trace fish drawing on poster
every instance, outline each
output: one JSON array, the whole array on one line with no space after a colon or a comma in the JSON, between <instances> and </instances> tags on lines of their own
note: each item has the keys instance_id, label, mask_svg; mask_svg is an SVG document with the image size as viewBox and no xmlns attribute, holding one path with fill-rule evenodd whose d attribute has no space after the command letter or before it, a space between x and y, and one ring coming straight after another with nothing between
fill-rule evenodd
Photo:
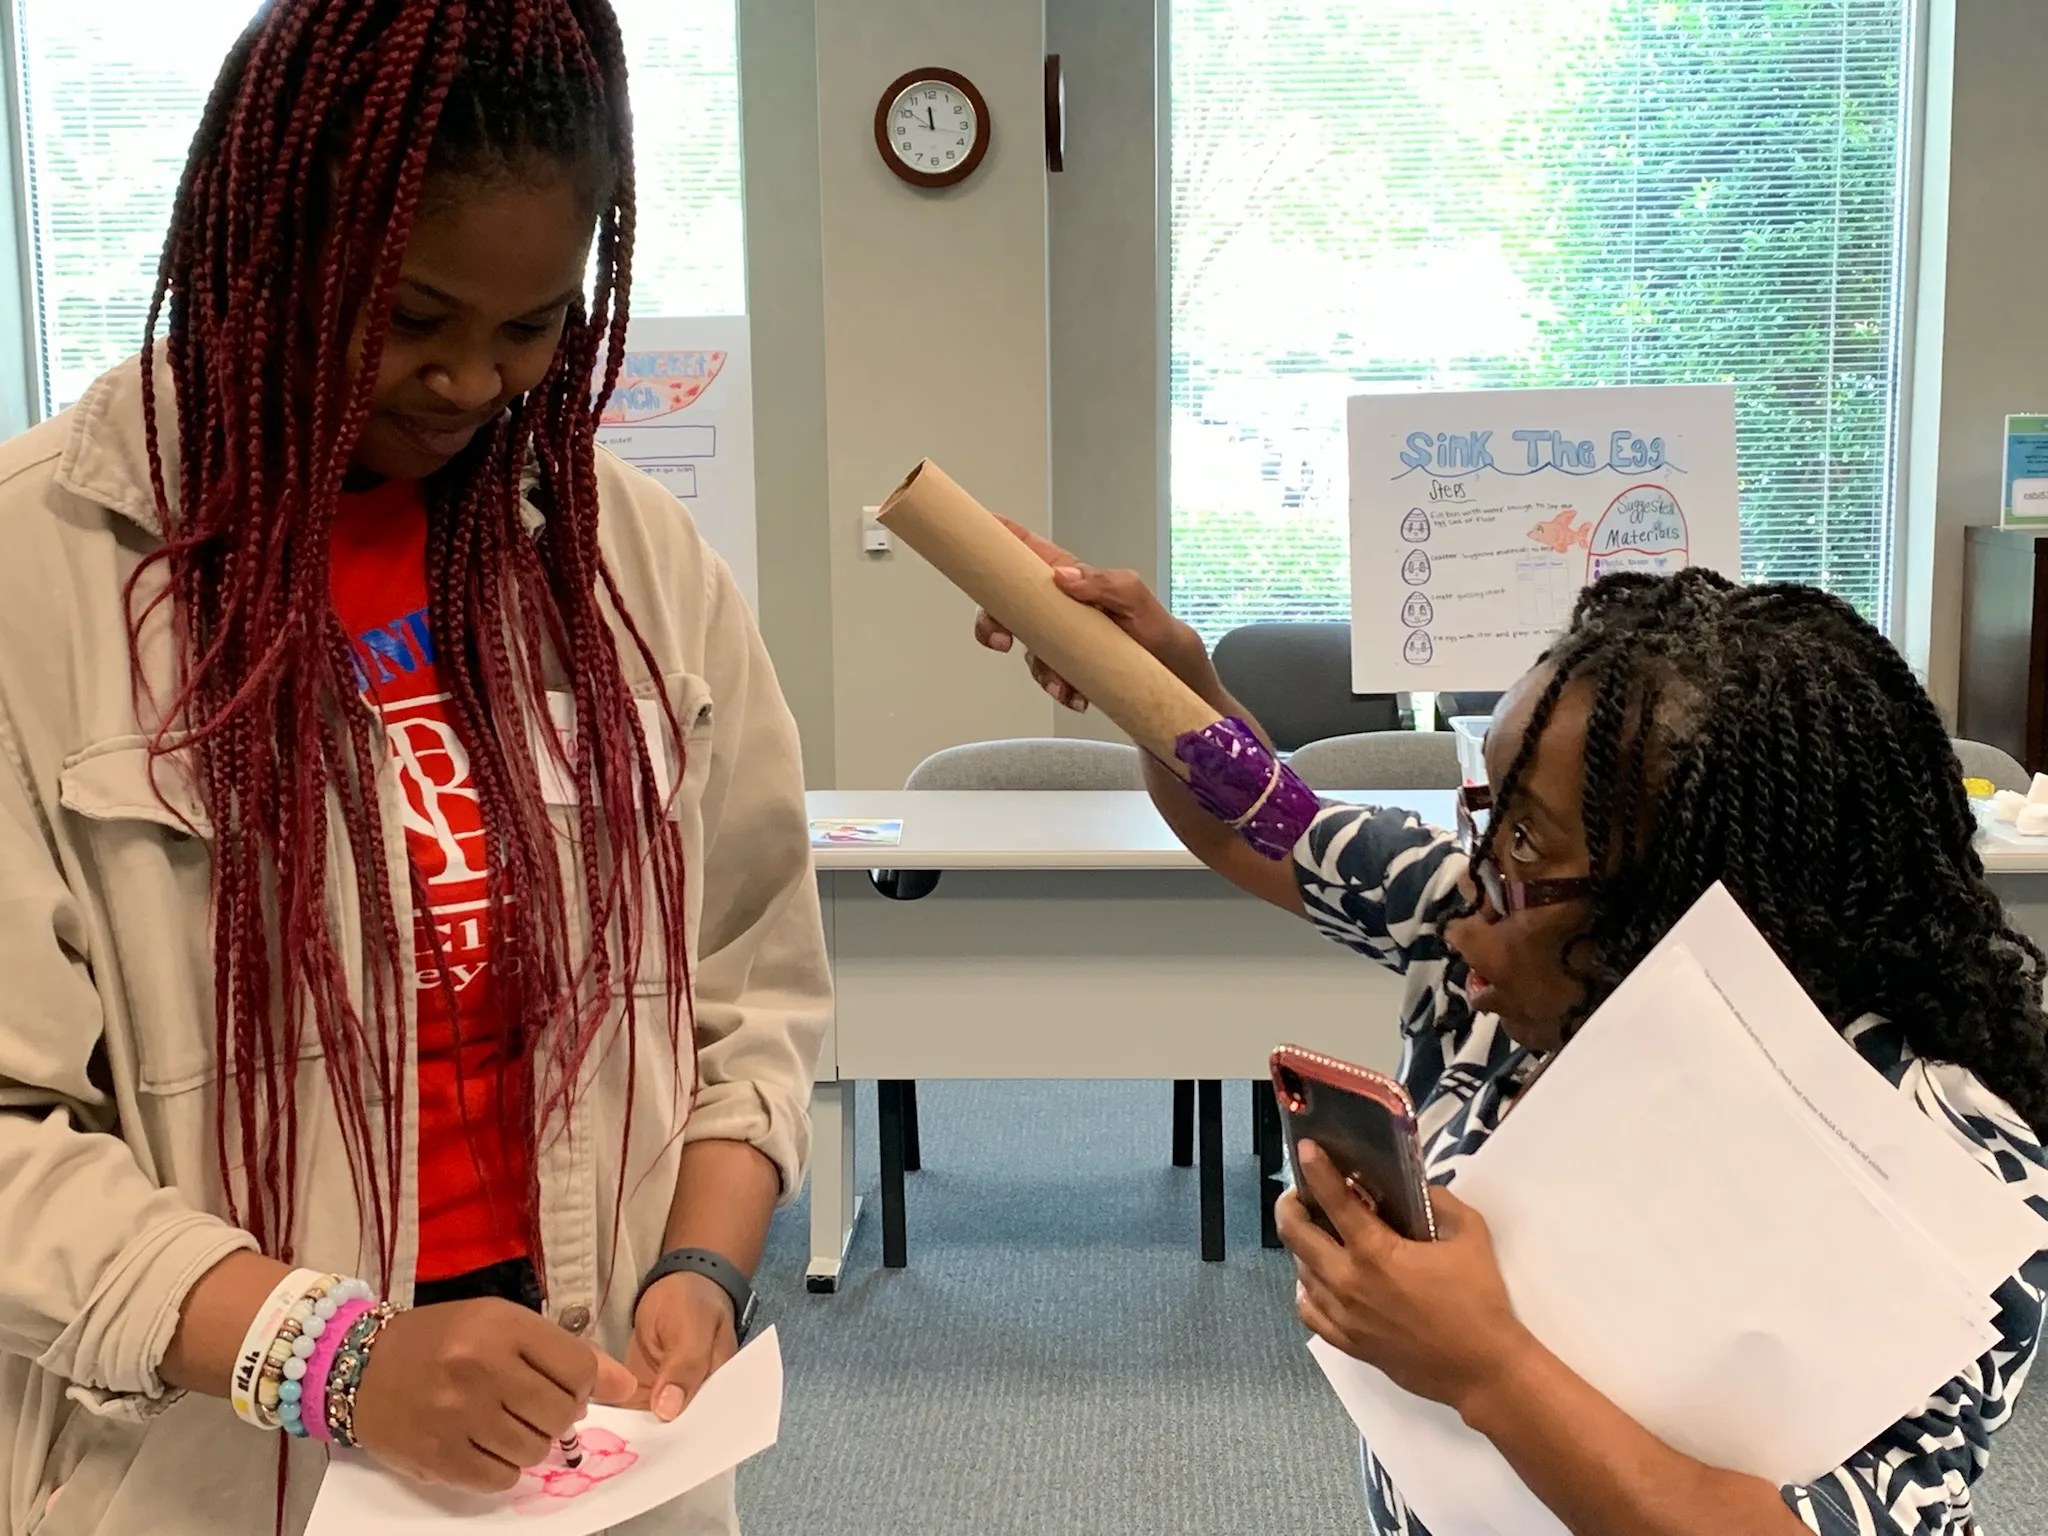
<instances>
[{"instance_id":1,"label":"fish drawing on poster","mask_svg":"<svg viewBox=\"0 0 2048 1536\"><path fill-rule=\"evenodd\" d=\"M634 321L619 379L600 421L599 440L606 448L656 479L687 507L706 542L726 560L750 605L757 605L758 553L756 533L749 325L744 316Z\"/></svg>"},{"instance_id":2,"label":"fish drawing on poster","mask_svg":"<svg viewBox=\"0 0 2048 1536\"><path fill-rule=\"evenodd\" d=\"M1520 675L1564 623L1583 587L1617 571L1664 574L1697 565L1739 575L1734 393L1728 385L1361 396L1350 401L1354 688L1359 692L1500 690Z\"/></svg>"},{"instance_id":3,"label":"fish drawing on poster","mask_svg":"<svg viewBox=\"0 0 2048 1536\"><path fill-rule=\"evenodd\" d=\"M1630 487L1615 497L1596 521L1580 521L1577 509L1571 506L1529 529L1528 538L1571 564L1575 550L1584 554L1587 583L1619 570L1662 575L1688 566L1690 545L1685 515L1673 493L1664 486L1648 483Z\"/></svg>"}]
</instances>

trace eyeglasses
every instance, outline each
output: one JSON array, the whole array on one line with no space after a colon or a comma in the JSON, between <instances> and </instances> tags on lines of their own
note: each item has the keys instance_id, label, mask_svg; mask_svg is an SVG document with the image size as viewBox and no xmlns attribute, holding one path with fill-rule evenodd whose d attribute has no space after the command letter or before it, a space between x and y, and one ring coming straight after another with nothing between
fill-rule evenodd
<instances>
[{"instance_id":1,"label":"eyeglasses","mask_svg":"<svg viewBox=\"0 0 2048 1536\"><path fill-rule=\"evenodd\" d=\"M1467 784L1457 792L1458 846L1467 854L1474 877L1489 906L1501 917L1514 912L1590 897L1598 885L1591 876L1520 881L1506 878L1478 819L1482 814L1490 819L1492 804L1489 786Z\"/></svg>"}]
</instances>

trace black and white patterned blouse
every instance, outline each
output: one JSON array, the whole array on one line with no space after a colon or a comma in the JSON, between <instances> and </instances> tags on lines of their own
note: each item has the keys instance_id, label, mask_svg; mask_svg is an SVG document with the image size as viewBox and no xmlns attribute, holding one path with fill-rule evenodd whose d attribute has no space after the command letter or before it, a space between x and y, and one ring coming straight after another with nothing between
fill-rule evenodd
<instances>
[{"instance_id":1,"label":"black and white patterned blouse","mask_svg":"<svg viewBox=\"0 0 2048 1536\"><path fill-rule=\"evenodd\" d=\"M1430 1180L1445 1185L1485 1142L1540 1059L1512 1043L1493 1014L1474 1015L1465 996L1466 967L1444 944L1441 928L1459 909L1464 857L1448 834L1424 827L1411 812L1332 805L1325 808L1296 848L1296 872L1310 918L1326 936L1408 977L1402 1020L1404 1047L1399 1075L1416 1102ZM1966 1536L1972 1513L1970 1486L1987 1465L1991 1433L2003 1425L2040 1342L2048 1280L2048 1252L2043 1252L1996 1293L2000 1343L1847 1463L1816 1483L1783 1489L1787 1506L1819 1536ZM1862 1057L1955 1138L1991 1175L2021 1187L2033 1208L2048 1217L2048 1162L2040 1142L2018 1115L1965 1069L1919 1059L1897 1028L1872 1016L1845 1032ZM1374 1536L1429 1536L1367 1448L1365 1456L1368 1509Z\"/></svg>"}]
</instances>

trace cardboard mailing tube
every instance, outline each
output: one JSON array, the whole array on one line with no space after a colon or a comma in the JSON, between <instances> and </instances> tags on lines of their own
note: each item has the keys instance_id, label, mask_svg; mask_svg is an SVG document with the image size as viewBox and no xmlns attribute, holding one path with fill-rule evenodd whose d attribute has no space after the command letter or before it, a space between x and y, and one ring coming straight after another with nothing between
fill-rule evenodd
<instances>
[{"instance_id":1,"label":"cardboard mailing tube","mask_svg":"<svg viewBox=\"0 0 2048 1536\"><path fill-rule=\"evenodd\" d=\"M918 466L884 504L878 520L1009 630L1035 655L1065 678L1144 748L1185 777L1186 769L1174 755L1179 738L1217 722L1219 714L1103 613L1060 592L1049 566L929 459Z\"/></svg>"},{"instance_id":2,"label":"cardboard mailing tube","mask_svg":"<svg viewBox=\"0 0 2048 1536\"><path fill-rule=\"evenodd\" d=\"M1188 783L1200 802L1270 858L1285 856L1319 807L1314 795L1266 749L1246 723L1222 716L1107 616L1059 591L1050 568L940 468L926 459L889 496L877 518L1098 707L1142 748Z\"/></svg>"}]
</instances>

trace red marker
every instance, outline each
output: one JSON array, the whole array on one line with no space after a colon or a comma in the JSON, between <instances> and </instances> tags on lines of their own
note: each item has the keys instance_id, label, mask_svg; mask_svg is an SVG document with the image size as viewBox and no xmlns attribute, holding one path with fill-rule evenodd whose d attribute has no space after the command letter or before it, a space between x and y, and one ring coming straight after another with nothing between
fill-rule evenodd
<instances>
[{"instance_id":1,"label":"red marker","mask_svg":"<svg viewBox=\"0 0 2048 1536\"><path fill-rule=\"evenodd\" d=\"M559 1442L559 1447L566 1465L573 1470L579 1467L583 1458L579 1432L573 1431Z\"/></svg>"}]
</instances>

